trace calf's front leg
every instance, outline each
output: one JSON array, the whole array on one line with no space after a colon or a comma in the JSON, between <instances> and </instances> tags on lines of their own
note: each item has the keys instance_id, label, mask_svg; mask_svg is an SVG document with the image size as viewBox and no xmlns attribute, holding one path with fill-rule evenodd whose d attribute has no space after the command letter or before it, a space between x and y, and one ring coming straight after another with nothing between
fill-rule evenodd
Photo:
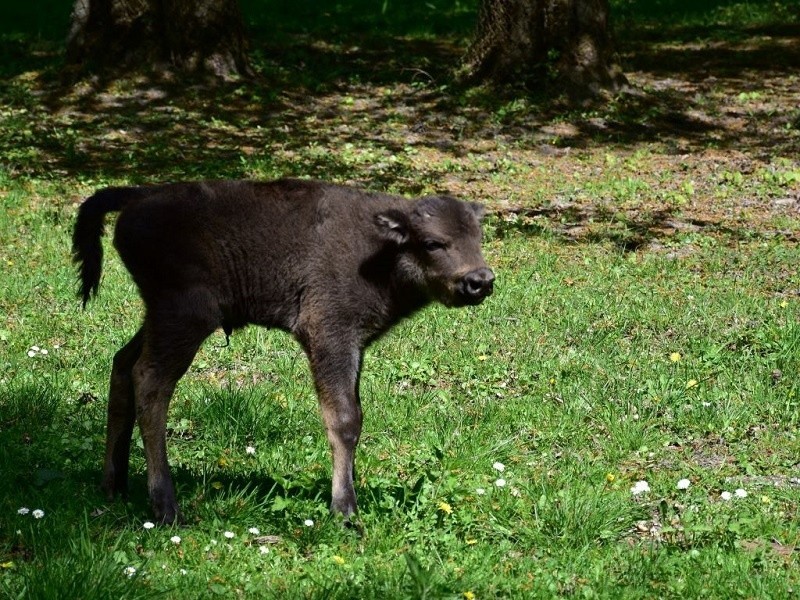
<instances>
[{"instance_id":1,"label":"calf's front leg","mask_svg":"<svg viewBox=\"0 0 800 600\"><path fill-rule=\"evenodd\" d=\"M332 453L333 470L331 512L339 513L348 518L357 512L357 502L354 487L354 468L355 452L361 432L363 419L358 390L359 377L361 362L361 352L357 345L345 345L340 342L335 345L318 345L308 350L320 407Z\"/></svg>"}]
</instances>

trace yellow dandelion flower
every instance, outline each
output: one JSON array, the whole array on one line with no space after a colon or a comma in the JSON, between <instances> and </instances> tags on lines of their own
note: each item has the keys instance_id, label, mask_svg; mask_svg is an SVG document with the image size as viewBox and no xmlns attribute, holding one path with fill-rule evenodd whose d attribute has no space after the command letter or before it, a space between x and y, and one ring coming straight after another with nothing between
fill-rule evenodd
<instances>
[{"instance_id":1,"label":"yellow dandelion flower","mask_svg":"<svg viewBox=\"0 0 800 600\"><path fill-rule=\"evenodd\" d=\"M211 487L217 490L219 490L223 488L223 484L221 482L217 481L213 481L211 484Z\"/></svg>"},{"instance_id":2,"label":"yellow dandelion flower","mask_svg":"<svg viewBox=\"0 0 800 600\"><path fill-rule=\"evenodd\" d=\"M780 303L780 307L783 308L787 308L788 306L788 302L785 300L784 300Z\"/></svg>"},{"instance_id":3,"label":"yellow dandelion flower","mask_svg":"<svg viewBox=\"0 0 800 600\"><path fill-rule=\"evenodd\" d=\"M446 502L442 501L438 505L439 510L447 514L452 514L452 508L450 504Z\"/></svg>"},{"instance_id":4,"label":"yellow dandelion flower","mask_svg":"<svg viewBox=\"0 0 800 600\"><path fill-rule=\"evenodd\" d=\"M690 379L686 384L686 389L690 389L695 387L698 385L698 381L694 379Z\"/></svg>"},{"instance_id":5,"label":"yellow dandelion flower","mask_svg":"<svg viewBox=\"0 0 800 600\"><path fill-rule=\"evenodd\" d=\"M468 545L474 545L478 543L478 540L473 538L469 538L471 539L466 539L465 542Z\"/></svg>"},{"instance_id":6,"label":"yellow dandelion flower","mask_svg":"<svg viewBox=\"0 0 800 600\"><path fill-rule=\"evenodd\" d=\"M771 499L767 496L766 497L765 495L760 497L761 502L765 504L769 504L771 503Z\"/></svg>"},{"instance_id":7,"label":"yellow dandelion flower","mask_svg":"<svg viewBox=\"0 0 800 600\"><path fill-rule=\"evenodd\" d=\"M669 356L670 361L676 363L680 361L682 357L680 353L678 352L672 352Z\"/></svg>"},{"instance_id":8,"label":"yellow dandelion flower","mask_svg":"<svg viewBox=\"0 0 800 600\"><path fill-rule=\"evenodd\" d=\"M615 481L616 477L613 473L610 472L606 474L605 478L608 483L612 483Z\"/></svg>"},{"instance_id":9,"label":"yellow dandelion flower","mask_svg":"<svg viewBox=\"0 0 800 600\"><path fill-rule=\"evenodd\" d=\"M341 565L345 564L345 559L342 557L338 555L334 555L332 558L333 562L339 565Z\"/></svg>"},{"instance_id":10,"label":"yellow dandelion flower","mask_svg":"<svg viewBox=\"0 0 800 600\"><path fill-rule=\"evenodd\" d=\"M480 361L486 361L488 358L488 356L484 354L480 355L476 358Z\"/></svg>"},{"instance_id":11,"label":"yellow dandelion flower","mask_svg":"<svg viewBox=\"0 0 800 600\"><path fill-rule=\"evenodd\" d=\"M467 600L475 600L476 596L474 592L470 591L466 591L463 593L463 597Z\"/></svg>"}]
</instances>

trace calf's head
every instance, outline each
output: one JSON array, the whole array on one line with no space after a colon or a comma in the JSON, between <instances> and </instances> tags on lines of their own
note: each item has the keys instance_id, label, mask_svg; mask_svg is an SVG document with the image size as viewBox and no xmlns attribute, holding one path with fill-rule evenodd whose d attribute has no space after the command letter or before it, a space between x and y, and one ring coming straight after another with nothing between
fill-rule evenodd
<instances>
[{"instance_id":1,"label":"calf's head","mask_svg":"<svg viewBox=\"0 0 800 600\"><path fill-rule=\"evenodd\" d=\"M481 236L480 220L483 215L483 207L477 204L463 202L447 196L435 196L419 199L410 214L393 209L377 216L377 223L384 238L397 245L401 250L401 257L398 265L403 277L424 288L435 299L448 306L459 306L479 304L492 293L495 276L486 264L480 248Z\"/></svg>"}]
</instances>

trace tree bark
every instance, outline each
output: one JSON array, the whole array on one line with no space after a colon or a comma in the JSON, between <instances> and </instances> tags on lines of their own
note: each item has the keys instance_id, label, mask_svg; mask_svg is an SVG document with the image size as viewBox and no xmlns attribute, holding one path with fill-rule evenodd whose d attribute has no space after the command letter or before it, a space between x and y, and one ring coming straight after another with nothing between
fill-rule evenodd
<instances>
[{"instance_id":1,"label":"tree bark","mask_svg":"<svg viewBox=\"0 0 800 600\"><path fill-rule=\"evenodd\" d=\"M609 7L608 0L482 0L475 36L462 61L460 72L461 79L468 82L485 82L496 84L523 82L541 88L555 88L568 91L569 95L587 97L596 96L606 90L614 92L619 90L628 82L615 62L608 23Z\"/></svg>"},{"instance_id":2,"label":"tree bark","mask_svg":"<svg viewBox=\"0 0 800 600\"><path fill-rule=\"evenodd\" d=\"M157 69L172 68L186 73L209 74L217 78L228 79L252 73L247 58L243 23L237 0L75 0L67 42L67 63L71 68L80 70L121 71L136 69L146 66Z\"/></svg>"}]
</instances>

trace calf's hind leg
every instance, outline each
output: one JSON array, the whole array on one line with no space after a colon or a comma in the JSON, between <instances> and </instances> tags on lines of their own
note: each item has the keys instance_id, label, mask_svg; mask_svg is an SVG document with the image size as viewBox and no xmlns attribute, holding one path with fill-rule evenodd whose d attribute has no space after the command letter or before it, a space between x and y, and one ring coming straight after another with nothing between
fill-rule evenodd
<instances>
[{"instance_id":1,"label":"calf's hind leg","mask_svg":"<svg viewBox=\"0 0 800 600\"><path fill-rule=\"evenodd\" d=\"M177 382L187 370L201 344L217 328L217 321L205 313L200 312L188 314L182 310L169 312L159 319L148 315L142 352L133 369L136 416L143 440L147 469L148 490L153 512L157 521L168 524L181 520L167 458L166 441L166 426L169 403ZM196 301L178 305L178 309L198 308Z\"/></svg>"},{"instance_id":2,"label":"calf's hind leg","mask_svg":"<svg viewBox=\"0 0 800 600\"><path fill-rule=\"evenodd\" d=\"M103 480L101 486L110 501L116 493L127 495L130 446L132 432L135 422L135 406L132 370L142 351L143 332L141 328L126 345L117 352L114 358L110 382L107 425L106 448Z\"/></svg>"}]
</instances>

